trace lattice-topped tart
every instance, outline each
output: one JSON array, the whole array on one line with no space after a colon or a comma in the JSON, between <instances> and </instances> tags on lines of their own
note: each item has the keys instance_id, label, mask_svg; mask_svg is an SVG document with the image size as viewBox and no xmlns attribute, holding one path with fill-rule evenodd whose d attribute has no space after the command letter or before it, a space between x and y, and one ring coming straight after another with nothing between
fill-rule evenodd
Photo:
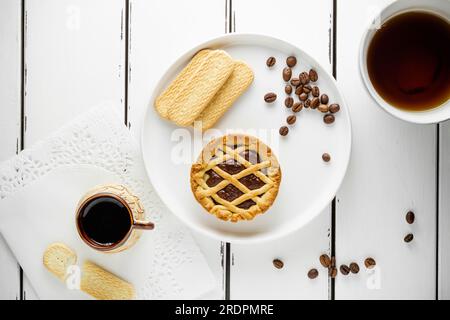
<instances>
[{"instance_id":1,"label":"lattice-topped tart","mask_svg":"<svg viewBox=\"0 0 450 320\"><path fill-rule=\"evenodd\" d=\"M236 222L242 220L251 220L257 215L265 212L273 203L277 195L281 179L281 171L277 160L269 147L256 138L244 135L228 135L216 139L207 144L200 155L196 163L191 166L191 188L197 200L206 210L222 220Z\"/></svg>"}]
</instances>

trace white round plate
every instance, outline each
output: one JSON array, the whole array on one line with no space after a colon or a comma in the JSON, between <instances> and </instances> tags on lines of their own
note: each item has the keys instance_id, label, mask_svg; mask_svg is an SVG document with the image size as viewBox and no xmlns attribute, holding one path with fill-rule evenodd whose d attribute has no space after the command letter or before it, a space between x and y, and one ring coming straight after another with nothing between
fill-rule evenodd
<instances>
[{"instance_id":1,"label":"white round plate","mask_svg":"<svg viewBox=\"0 0 450 320\"><path fill-rule=\"evenodd\" d=\"M310 56L300 49L284 41L267 36L251 34L230 34L213 39L194 48L183 55L168 69L155 88L144 121L141 143L145 165L150 179L162 200L170 210L190 227L205 234L223 241L247 243L277 238L299 229L304 226L315 217L330 203L337 191L344 177L349 160L351 148L351 125L348 109L332 76L326 71ZM190 128L180 128L158 116L153 106L155 99L199 50L205 48L222 49L229 53L233 58L245 61L254 71L254 82L215 126L215 137L231 132L246 133L258 137L273 149L280 162L282 173L282 180L278 196L270 209L262 215L256 216L254 220L235 223L221 221L207 212L198 204L191 191L190 184L190 167L200 153L203 146L209 141L207 137L195 145L194 130ZM323 93L327 93L330 98L330 103L340 103L341 109L332 125L326 125L323 121L323 114L316 110L305 109L297 114L297 122L291 127L288 135L282 138L278 133L279 127L286 124L286 117L293 113L283 105L285 97L282 70L285 66L285 60L290 54L297 57L298 62L293 71L294 76L311 68L317 70L319 77L317 84ZM278 94L278 100L272 104L265 103L263 99L264 94L272 91ZM266 59L270 56L276 57L277 62L273 68L266 67ZM331 154L331 161L327 163L323 162L321 157L324 152ZM184 154L184 159L180 159L179 154Z\"/></svg>"}]
</instances>

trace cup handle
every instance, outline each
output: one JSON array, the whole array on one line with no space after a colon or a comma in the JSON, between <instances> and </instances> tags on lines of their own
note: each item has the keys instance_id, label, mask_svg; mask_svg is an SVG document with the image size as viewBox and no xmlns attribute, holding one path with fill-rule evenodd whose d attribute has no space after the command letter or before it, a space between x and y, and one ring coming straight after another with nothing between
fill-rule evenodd
<instances>
[{"instance_id":1,"label":"cup handle","mask_svg":"<svg viewBox=\"0 0 450 320\"><path fill-rule=\"evenodd\" d=\"M133 226L133 228L138 229L149 230L153 230L154 228L154 223L145 221L137 220L135 220Z\"/></svg>"}]
</instances>

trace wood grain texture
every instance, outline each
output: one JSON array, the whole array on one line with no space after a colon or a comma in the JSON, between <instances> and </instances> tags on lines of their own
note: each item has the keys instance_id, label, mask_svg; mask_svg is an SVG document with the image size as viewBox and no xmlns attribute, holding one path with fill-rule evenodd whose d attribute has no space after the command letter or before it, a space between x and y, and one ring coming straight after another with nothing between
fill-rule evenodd
<instances>
[{"instance_id":1,"label":"wood grain texture","mask_svg":"<svg viewBox=\"0 0 450 320\"><path fill-rule=\"evenodd\" d=\"M24 141L26 147L43 138L95 105L110 101L124 112L124 67L125 63L124 36L124 0L98 0L94 1L76 0L27 0L25 8L25 98L24 103L26 122ZM36 299L37 297L26 276L23 282L24 292L23 296L27 299Z\"/></svg>"},{"instance_id":2,"label":"wood grain texture","mask_svg":"<svg viewBox=\"0 0 450 320\"><path fill-rule=\"evenodd\" d=\"M5 0L1 2L0 13L0 41L2 45L0 52L0 157L0 161L5 160L15 155L20 146L21 84L21 0ZM4 300L16 299L20 299L20 278L19 267L16 260L2 236L0 234L0 299Z\"/></svg>"},{"instance_id":3,"label":"wood grain texture","mask_svg":"<svg viewBox=\"0 0 450 320\"><path fill-rule=\"evenodd\" d=\"M259 245L231 245L232 255L230 281L230 299L327 299L329 295L329 283L326 271L320 268L318 257L323 253L330 253L330 246L331 208L329 207L309 224L297 232L281 239ZM232 7L235 19L233 24L236 32L251 32L271 35L289 41L307 52L319 61L325 69L331 72L331 62L330 57L332 1L283 0L274 2L270 0L232 0ZM307 276L307 272L314 267L319 269L319 277L311 281ZM272 260L278 258L285 262L285 267L279 271L272 264ZM314 32L302 32L301 24L305 26L305 30L314 30Z\"/></svg>"},{"instance_id":4,"label":"wood grain texture","mask_svg":"<svg viewBox=\"0 0 450 320\"><path fill-rule=\"evenodd\" d=\"M450 121L445 122L440 124L439 133L440 140L439 159L439 215L438 246L439 250L438 269L439 273L438 284L438 298L444 300L450 300Z\"/></svg>"},{"instance_id":5,"label":"wood grain texture","mask_svg":"<svg viewBox=\"0 0 450 320\"><path fill-rule=\"evenodd\" d=\"M165 71L181 54L200 43L225 33L225 0L194 0L190 1L160 0L151 1L143 0L130 0L129 48L128 105L128 125L138 141L140 137L143 118L147 108L151 107L150 95L157 82ZM217 278L218 284L217 291L202 298L217 299L223 298L223 274L221 250L221 243L192 232L197 243L204 254L209 265Z\"/></svg>"},{"instance_id":6,"label":"wood grain texture","mask_svg":"<svg viewBox=\"0 0 450 320\"><path fill-rule=\"evenodd\" d=\"M370 0L358 1L344 0L337 2L337 79L350 108L353 128L353 146L350 164L345 181L337 195L336 220L336 251L338 264L357 261L361 267L365 258L371 255L377 262L377 273L367 272L363 267L358 275L345 276L339 275L336 281L336 299L435 299L436 268L436 125L416 125L398 120L381 110L367 92L359 76L358 63L359 40L375 13L390 1ZM413 225L406 224L405 215L408 210L414 210L417 219ZM403 241L404 236L410 232L414 234L414 240L408 244Z\"/></svg>"}]
</instances>

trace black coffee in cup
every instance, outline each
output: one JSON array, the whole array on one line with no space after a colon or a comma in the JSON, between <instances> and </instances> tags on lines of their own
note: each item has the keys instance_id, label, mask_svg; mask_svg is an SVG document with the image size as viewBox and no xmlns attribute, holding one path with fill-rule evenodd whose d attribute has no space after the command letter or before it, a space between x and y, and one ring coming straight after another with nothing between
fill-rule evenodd
<instances>
[{"instance_id":1,"label":"black coffee in cup","mask_svg":"<svg viewBox=\"0 0 450 320\"><path fill-rule=\"evenodd\" d=\"M367 57L367 67L370 80L378 94L387 102L395 107L409 111L426 111L437 107L445 103L450 97L450 24L448 20L435 14L423 11L412 11L399 14L387 20L375 33L368 48Z\"/></svg>"}]
</instances>

